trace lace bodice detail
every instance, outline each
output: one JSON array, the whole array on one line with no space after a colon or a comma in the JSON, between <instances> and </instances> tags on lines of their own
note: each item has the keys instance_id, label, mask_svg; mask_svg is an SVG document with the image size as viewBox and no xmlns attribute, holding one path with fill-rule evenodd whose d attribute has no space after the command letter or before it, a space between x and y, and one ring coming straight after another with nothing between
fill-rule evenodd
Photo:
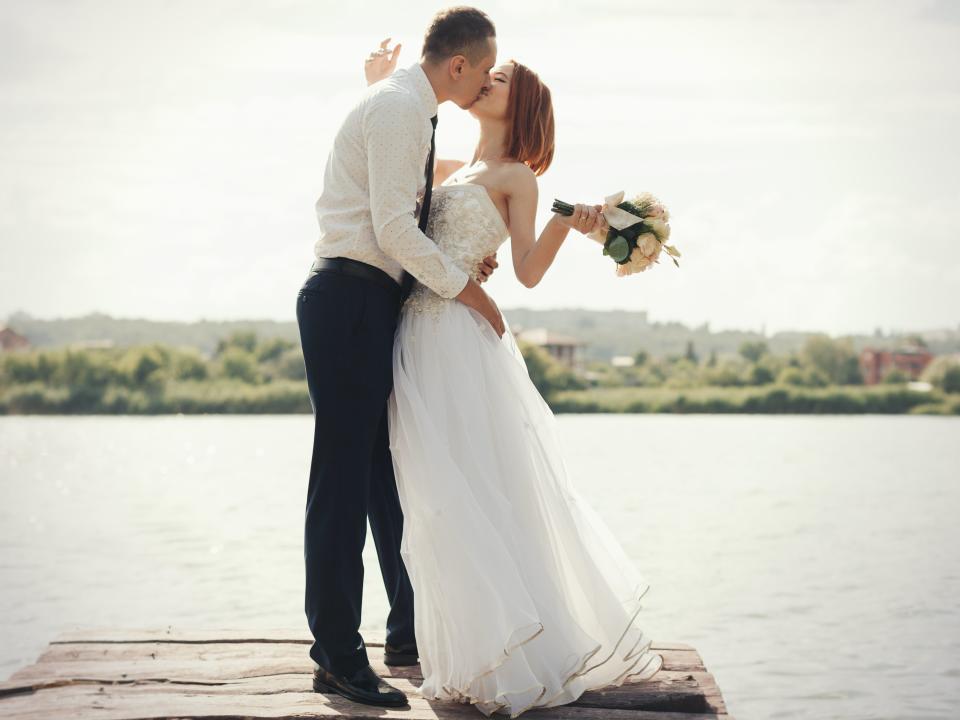
<instances>
[{"instance_id":1,"label":"lace bodice detail","mask_svg":"<svg viewBox=\"0 0 960 720\"><path fill-rule=\"evenodd\" d=\"M477 267L484 258L494 253L510 234L499 211L484 186L473 183L452 183L439 185L433 189L430 211L425 234L436 242L443 252L474 280L478 279ZM439 309L450 300L439 296L420 282L416 281L403 310L416 312Z\"/></svg>"}]
</instances>

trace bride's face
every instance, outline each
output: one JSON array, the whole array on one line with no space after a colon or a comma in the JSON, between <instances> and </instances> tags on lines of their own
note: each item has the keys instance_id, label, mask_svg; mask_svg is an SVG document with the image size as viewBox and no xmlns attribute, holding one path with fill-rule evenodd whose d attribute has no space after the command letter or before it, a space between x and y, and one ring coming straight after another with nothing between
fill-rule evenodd
<instances>
[{"instance_id":1,"label":"bride's face","mask_svg":"<svg viewBox=\"0 0 960 720\"><path fill-rule=\"evenodd\" d=\"M484 117L502 119L506 117L507 104L514 67L512 63L508 62L496 66L491 70L489 87L469 109L470 114L477 118Z\"/></svg>"}]
</instances>

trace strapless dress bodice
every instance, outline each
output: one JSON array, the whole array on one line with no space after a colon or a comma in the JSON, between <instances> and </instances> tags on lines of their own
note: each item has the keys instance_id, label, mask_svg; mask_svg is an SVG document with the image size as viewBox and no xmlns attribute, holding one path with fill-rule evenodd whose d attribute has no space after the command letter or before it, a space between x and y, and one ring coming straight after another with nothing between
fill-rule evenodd
<instances>
[{"instance_id":1,"label":"strapless dress bodice","mask_svg":"<svg viewBox=\"0 0 960 720\"><path fill-rule=\"evenodd\" d=\"M509 236L509 232L499 211L483 185L463 182L459 183L441 184L433 189L430 212L425 232L456 265L476 281L479 277L478 266L486 256L492 255ZM449 300L441 297L417 281L404 307L404 311L436 310Z\"/></svg>"}]
</instances>

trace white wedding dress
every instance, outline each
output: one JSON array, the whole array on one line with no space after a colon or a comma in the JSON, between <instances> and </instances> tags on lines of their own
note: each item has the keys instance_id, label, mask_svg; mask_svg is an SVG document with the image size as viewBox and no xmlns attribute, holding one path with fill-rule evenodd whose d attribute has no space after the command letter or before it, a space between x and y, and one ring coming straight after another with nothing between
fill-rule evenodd
<instances>
[{"instance_id":1,"label":"white wedding dress","mask_svg":"<svg viewBox=\"0 0 960 720\"><path fill-rule=\"evenodd\" d=\"M650 651L651 640L635 623L648 586L602 521L571 484L564 467L553 414L533 384L508 326L502 340L479 313L455 300L445 300L417 282L402 312L394 344L394 388L389 401L390 444L404 520L401 551L414 591L415 630L423 678L421 696L475 704L485 716L497 712L515 717L530 707L570 704L586 690L652 677L662 667L663 657ZM448 181L435 188L427 233L459 266L476 279L476 266L506 240L509 231L483 185Z\"/></svg>"}]
</instances>

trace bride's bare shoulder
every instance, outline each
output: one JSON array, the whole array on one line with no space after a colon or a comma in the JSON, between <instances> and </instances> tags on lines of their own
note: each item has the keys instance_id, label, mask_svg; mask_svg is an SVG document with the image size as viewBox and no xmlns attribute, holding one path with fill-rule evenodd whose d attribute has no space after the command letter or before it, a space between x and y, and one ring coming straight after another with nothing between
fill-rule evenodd
<instances>
[{"instance_id":1,"label":"bride's bare shoulder","mask_svg":"<svg viewBox=\"0 0 960 720\"><path fill-rule=\"evenodd\" d=\"M534 171L527 164L520 162L512 162L504 166L505 178L505 183L508 187L507 194L513 196L535 194L537 191L537 177Z\"/></svg>"}]
</instances>

